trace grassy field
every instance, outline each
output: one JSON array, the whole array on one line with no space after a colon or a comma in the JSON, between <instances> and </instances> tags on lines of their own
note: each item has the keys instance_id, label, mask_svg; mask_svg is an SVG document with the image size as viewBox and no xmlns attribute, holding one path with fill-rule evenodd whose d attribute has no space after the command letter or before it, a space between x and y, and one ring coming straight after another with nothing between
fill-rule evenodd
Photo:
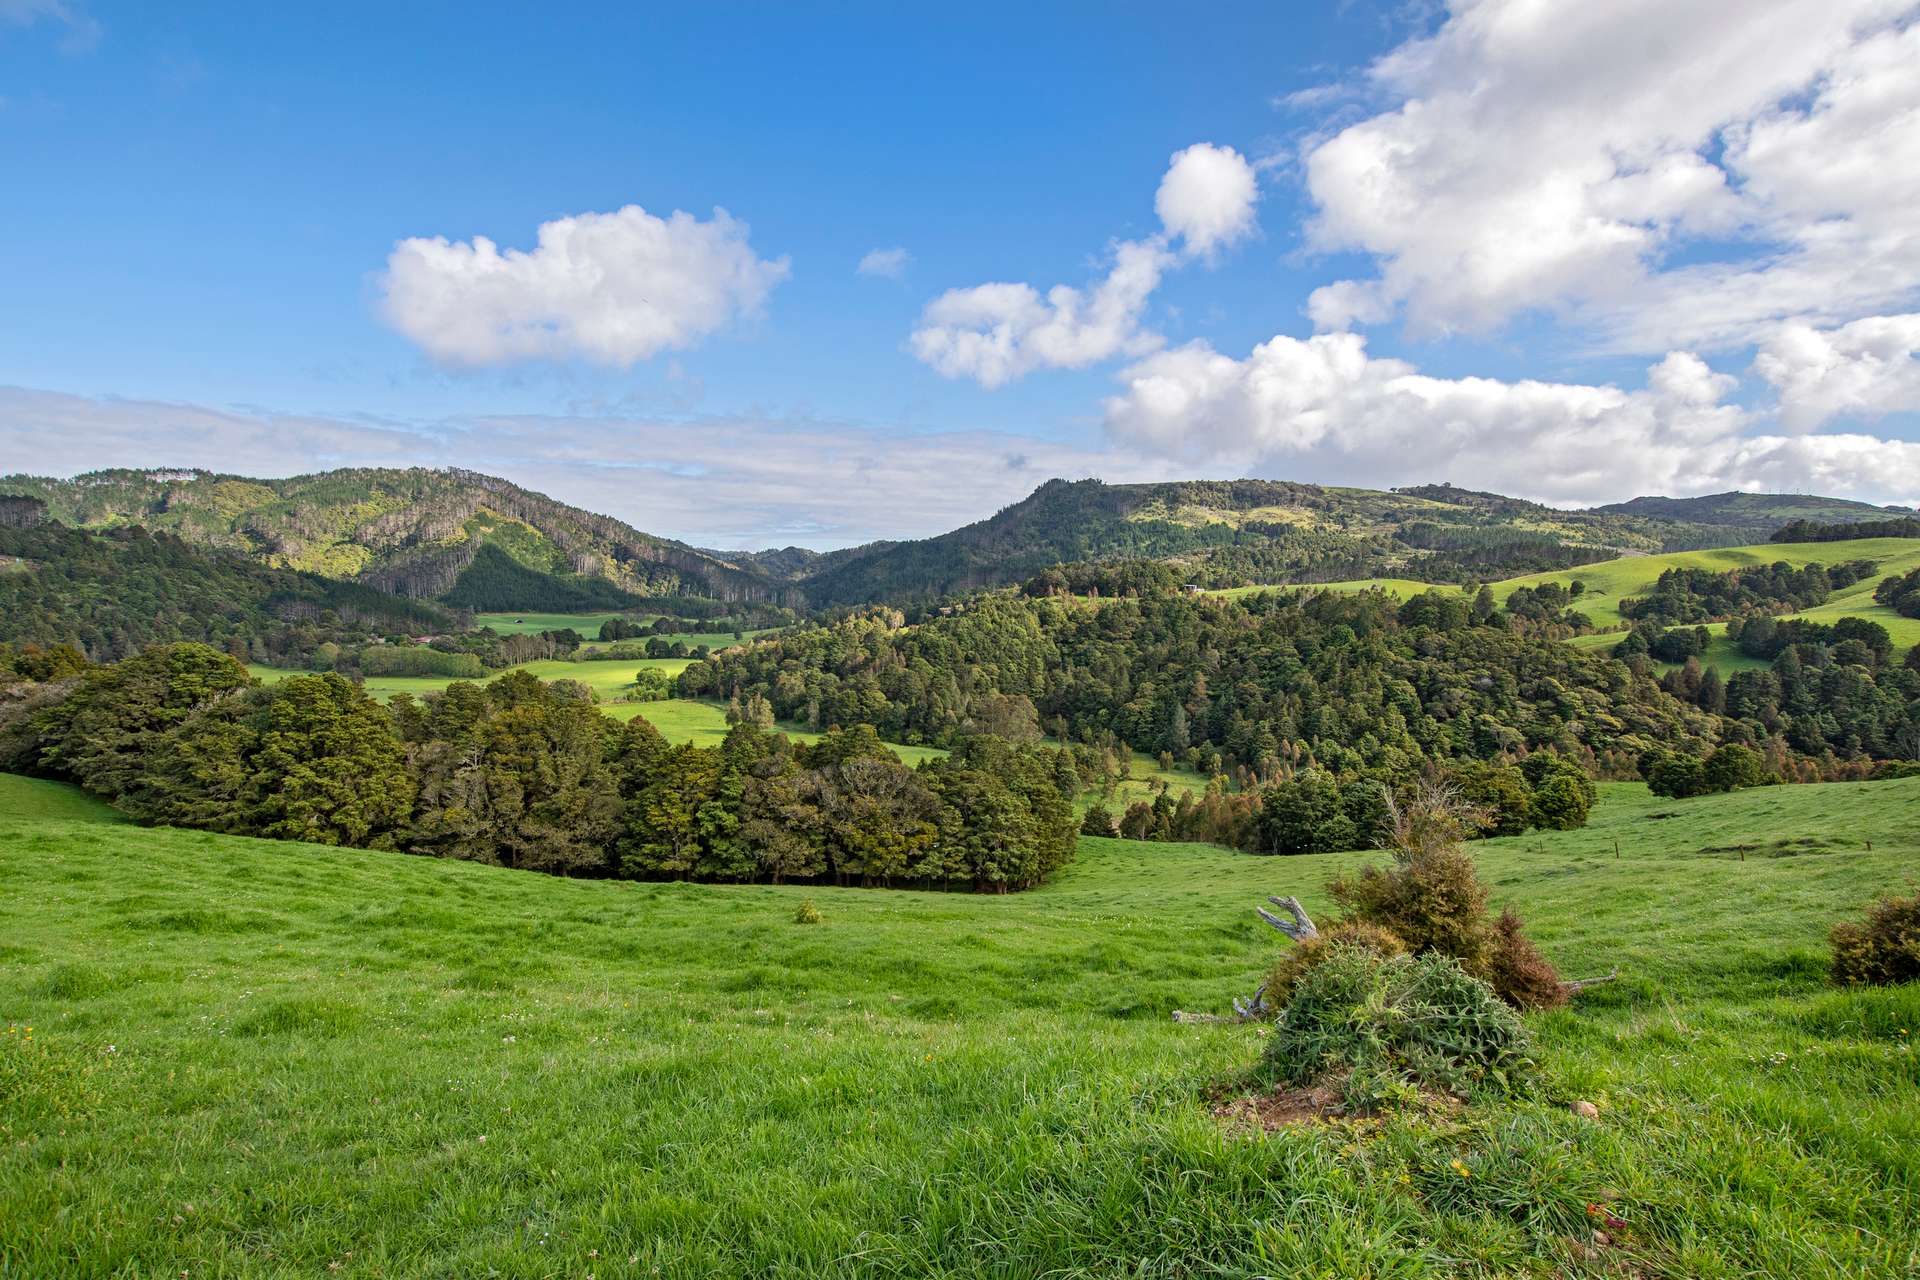
<instances>
[{"instance_id":1,"label":"grassy field","mask_svg":"<svg viewBox=\"0 0 1920 1280\"><path fill-rule=\"evenodd\" d=\"M1261 859L1201 846L1084 841L1079 861L1049 888L1008 898L895 891L582 883L458 863L55 818L41 790L0 777L0 1235L0 1274L25 1276L990 1277L1458 1276L1845 1277L1914 1275L1920 1254L1920 988L1836 993L1822 979L1825 928L1920 870L1920 780L1785 788L1673 802L1610 784L1591 829L1478 844L1483 870L1567 973L1622 972L1571 1010L1532 1017L1549 1083L1536 1100L1439 1119L1295 1128L1262 1137L1223 1128L1206 1099L1258 1057L1259 1027L1171 1025L1170 1009L1224 1009L1287 945L1251 915L1263 894L1297 892L1324 915L1323 879L1360 855ZM1587 1257L1590 1203L1625 1219L1613 1247ZM1597 1124L1569 1114L1573 1097L1599 1104ZM792 922L810 897L825 923Z\"/></svg>"},{"instance_id":2,"label":"grassy field","mask_svg":"<svg viewBox=\"0 0 1920 1280\"><path fill-rule=\"evenodd\" d=\"M543 680L571 680L587 685L604 704L622 696L633 686L635 672L644 668L659 670L670 676L677 675L689 665L689 659L587 659L579 661L542 660L507 669L528 672ZM455 678L439 676L377 676L367 678L362 684L369 694L383 700L401 692L421 696L443 690ZM272 683L301 672L249 663L248 671L263 682ZM490 679L505 672L493 672L483 678Z\"/></svg>"},{"instance_id":3,"label":"grassy field","mask_svg":"<svg viewBox=\"0 0 1920 1280\"><path fill-rule=\"evenodd\" d=\"M690 663L688 659L586 660L575 662L548 660L526 663L508 670L528 672L544 680L575 680L595 690L603 712L620 720L643 717L672 742L690 742L707 746L718 745L727 732L724 704L690 699L674 699L642 703L618 702L632 687L634 672L645 667L676 675ZM454 681L449 677L373 677L363 681L368 694L384 700L401 691L419 697L438 692ZM911 767L928 758L946 756L945 750L920 746L893 745L894 752ZM268 684L301 672L249 663L249 672ZM813 743L820 735L782 724L780 730L799 740ZM487 680L505 673L489 673Z\"/></svg>"},{"instance_id":4,"label":"grassy field","mask_svg":"<svg viewBox=\"0 0 1920 1280\"><path fill-rule=\"evenodd\" d=\"M501 635L538 633L543 631L571 629L588 641L588 648L598 647L595 640L602 625L612 619L624 619L648 624L661 615L610 613L576 614L538 614L505 612L475 614L475 626L488 628ZM682 642L690 646L705 645L712 649L724 648L765 633L768 629L746 630L739 639L731 632L677 632L663 636L670 641Z\"/></svg>"},{"instance_id":5,"label":"grassy field","mask_svg":"<svg viewBox=\"0 0 1920 1280\"><path fill-rule=\"evenodd\" d=\"M1920 619L1907 619L1872 600L1880 579L1920 567L1920 539L1880 538L1828 543L1787 543L1626 557L1562 571L1517 577L1490 584L1501 602L1516 588L1579 581L1587 588L1574 607L1603 629L1627 624L1617 608L1621 598L1644 594L1668 568L1695 567L1717 572L1783 561L1799 566L1816 563L1829 564L1858 559L1874 559L1878 568L1869 578L1831 596L1825 604L1791 616L1829 623L1846 616L1865 617L1888 628L1898 654L1920 642ZM1313 585L1307 589L1354 591L1379 588L1403 600L1429 590L1458 591L1458 586L1429 584L1410 579L1378 578ZM1723 640L1710 651L1703 665L1717 665L1725 672L1768 665L1746 658ZM1619 638L1596 634L1570 641L1581 647L1611 647ZM1226 597L1293 588L1247 587L1212 592Z\"/></svg>"}]
</instances>

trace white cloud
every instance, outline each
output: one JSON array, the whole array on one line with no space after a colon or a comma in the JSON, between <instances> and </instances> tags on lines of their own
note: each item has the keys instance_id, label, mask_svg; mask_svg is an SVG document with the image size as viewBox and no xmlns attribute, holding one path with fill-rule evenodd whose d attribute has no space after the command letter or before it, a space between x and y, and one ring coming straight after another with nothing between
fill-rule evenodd
<instances>
[{"instance_id":1,"label":"white cloud","mask_svg":"<svg viewBox=\"0 0 1920 1280\"><path fill-rule=\"evenodd\" d=\"M1212 257L1219 249L1252 233L1257 186L1252 166L1234 149L1201 143L1174 154L1156 194L1155 206L1164 228L1161 234L1113 245L1113 264L1104 280L1086 290L1058 284L1043 294L1027 283L1000 282L949 290L927 305L908 345L919 359L947 377L970 377L990 390L1046 367L1079 369L1119 355L1137 356L1161 346L1163 338L1140 327L1145 308L1166 270L1186 260Z\"/></svg>"},{"instance_id":2,"label":"white cloud","mask_svg":"<svg viewBox=\"0 0 1920 1280\"><path fill-rule=\"evenodd\" d=\"M1614 350L1655 352L1676 345L1724 348L1750 343L1783 318L1849 319L1920 289L1920 231L1910 214L1920 197L1920 41L1914 0L1774 0L1760 21L1748 0L1629 0L1569 7L1524 0L1459 0L1435 35L1400 46L1371 69L1372 84L1398 105L1310 144L1303 159L1308 188L1319 209L1310 231L1316 247L1372 254L1379 273L1316 291L1308 310L1322 329L1377 322L1399 309L1417 333L1489 330L1526 311L1547 310L1587 323Z\"/></svg>"},{"instance_id":3,"label":"white cloud","mask_svg":"<svg viewBox=\"0 0 1920 1280\"><path fill-rule=\"evenodd\" d=\"M1174 256L1157 241L1130 241L1115 246L1115 264L1106 278L1089 292L1059 284L1043 296L1025 283L995 283L948 291L927 306L909 343L916 357L948 377L970 377L991 389L1042 368L1082 368L1120 354L1138 355L1159 345L1160 339L1139 329L1142 311Z\"/></svg>"},{"instance_id":4,"label":"white cloud","mask_svg":"<svg viewBox=\"0 0 1920 1280\"><path fill-rule=\"evenodd\" d=\"M862 257L857 267L857 272L862 275L894 279L901 277L912 260L911 252L901 247L888 248L878 248L871 250Z\"/></svg>"},{"instance_id":5,"label":"white cloud","mask_svg":"<svg viewBox=\"0 0 1920 1280\"><path fill-rule=\"evenodd\" d=\"M1795 489L1909 500L1920 493L1920 445L1865 436L1745 436L1753 422L1746 411L1722 402L1737 383L1689 353L1673 352L1650 370L1644 391L1604 385L1430 377L1403 360L1370 356L1362 335L1337 332L1302 340L1278 335L1238 361L1199 343L1155 354L1120 373L1123 391L1106 402L1106 424L1116 440L1196 465L1378 487L1443 479L1562 504L1598 503L1640 493L1689 494L1735 489Z\"/></svg>"},{"instance_id":6,"label":"white cloud","mask_svg":"<svg viewBox=\"0 0 1920 1280\"><path fill-rule=\"evenodd\" d=\"M1258 195L1256 175L1251 165L1234 149L1201 143L1175 153L1155 195L1155 209L1169 236L1181 238L1190 254L1205 256L1250 234L1255 229L1254 210Z\"/></svg>"},{"instance_id":7,"label":"white cloud","mask_svg":"<svg viewBox=\"0 0 1920 1280\"><path fill-rule=\"evenodd\" d=\"M1866 317L1832 330L1818 330L1804 322L1785 325L1761 347L1754 367L1779 393L1781 424L1789 430L1806 432L1840 416L1876 417L1895 412L1920 410L1920 314Z\"/></svg>"},{"instance_id":8,"label":"white cloud","mask_svg":"<svg viewBox=\"0 0 1920 1280\"><path fill-rule=\"evenodd\" d=\"M450 365L483 366L535 359L580 359L624 368L664 350L686 348L740 316L756 313L771 289L789 275L788 259L761 260L748 243L748 227L720 209L706 222L678 210L663 220L632 204L612 213L587 213L542 223L534 251L501 250L486 236L460 243L437 237L403 239L391 254L384 277L384 314L389 323L437 360Z\"/></svg>"}]
</instances>

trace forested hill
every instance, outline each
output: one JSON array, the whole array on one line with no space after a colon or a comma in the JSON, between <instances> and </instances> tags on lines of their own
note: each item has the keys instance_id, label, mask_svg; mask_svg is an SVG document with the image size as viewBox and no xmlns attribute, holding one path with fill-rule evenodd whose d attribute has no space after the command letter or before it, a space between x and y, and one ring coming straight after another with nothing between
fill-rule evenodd
<instances>
[{"instance_id":1,"label":"forested hill","mask_svg":"<svg viewBox=\"0 0 1920 1280\"><path fill-rule=\"evenodd\" d=\"M1786 523L1800 521L1816 524L1841 524L1880 521L1915 516L1915 510L1896 506L1882 507L1857 501L1808 495L1729 492L1692 498L1643 497L1594 509L1597 513L1723 528L1739 533L1739 543L1767 541L1772 533Z\"/></svg>"},{"instance_id":2,"label":"forested hill","mask_svg":"<svg viewBox=\"0 0 1920 1280\"><path fill-rule=\"evenodd\" d=\"M82 529L137 525L174 535L190 543L237 552L267 566L305 571L415 598L444 598L474 608L583 607L619 607L645 596L692 595L731 601L793 598L793 588L771 576L475 471L415 468L338 470L284 479L257 479L192 470L104 470L64 480L19 475L0 477L0 514L13 524L44 518Z\"/></svg>"},{"instance_id":3,"label":"forested hill","mask_svg":"<svg viewBox=\"0 0 1920 1280\"><path fill-rule=\"evenodd\" d=\"M322 642L359 642L373 636L440 632L468 626L468 617L432 603L395 597L358 583L336 581L296 570L267 567L237 552L202 546L134 525L92 532L47 522L31 528L0 527L0 644L73 645L98 662L128 657L147 645L180 640L200 641L252 660L302 663Z\"/></svg>"},{"instance_id":4,"label":"forested hill","mask_svg":"<svg viewBox=\"0 0 1920 1280\"><path fill-rule=\"evenodd\" d=\"M1206 587L1387 577L1462 582L1562 569L1632 553L1686 550L1760 542L1786 521L1814 516L1830 521L1885 518L1886 511L1865 504L1793 495L1734 494L1708 499L1641 499L1615 507L1573 512L1443 484L1384 491L1253 480L1125 485L1055 480L990 518L927 540L877 543L797 563L792 575L814 607L933 598L1017 582L1057 563L1132 558L1170 562L1190 581Z\"/></svg>"},{"instance_id":5,"label":"forested hill","mask_svg":"<svg viewBox=\"0 0 1920 1280\"><path fill-rule=\"evenodd\" d=\"M477 472L418 469L343 469L276 481L187 470L107 470L64 480L0 476L0 529L51 521L86 530L139 525L262 563L477 610L583 611L639 607L644 598L691 596L825 608L879 602L913 604L1019 582L1057 564L1125 559L1162 561L1188 582L1210 587L1388 577L1464 583L1563 569L1620 555L1763 543L1774 529L1795 520L1831 524L1887 518L1888 508L1802 495L1729 494L1697 499L1642 498L1610 507L1575 512L1443 484L1384 491L1262 480L1198 481L1135 485L1055 480L991 517L930 539L879 542L824 555L794 547L760 552L716 552L661 538Z\"/></svg>"}]
</instances>

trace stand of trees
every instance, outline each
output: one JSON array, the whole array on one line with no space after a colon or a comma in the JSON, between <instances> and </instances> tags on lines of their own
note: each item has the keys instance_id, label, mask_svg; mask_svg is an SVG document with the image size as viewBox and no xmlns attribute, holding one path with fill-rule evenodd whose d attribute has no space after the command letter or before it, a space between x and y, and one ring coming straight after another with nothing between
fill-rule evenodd
<instances>
[{"instance_id":1,"label":"stand of trees","mask_svg":"<svg viewBox=\"0 0 1920 1280\"><path fill-rule=\"evenodd\" d=\"M729 881L829 880L838 884L960 886L1000 892L1038 885L1073 855L1073 769L1058 752L985 737L960 741L950 758L908 770L867 726L829 733L815 746L796 745L751 723L736 724L719 747L671 746L643 719L621 724L596 711L584 686L511 672L485 685L460 682L420 701L402 695L384 707L337 673L306 674L262 687L230 656L199 644L170 644L106 666L86 665L75 651L7 651L0 709L0 768L69 779L106 798L138 821L321 843L401 850L569 875Z\"/></svg>"},{"instance_id":2,"label":"stand of trees","mask_svg":"<svg viewBox=\"0 0 1920 1280\"><path fill-rule=\"evenodd\" d=\"M765 697L779 718L814 726L871 722L890 740L945 745L974 729L1009 697L1031 704L1037 725L1063 741L1127 746L1233 776L1241 788L1317 765L1337 775L1370 769L1407 777L1431 761L1510 758L1548 749L1604 776L1634 777L1638 756L1655 743L1710 742L1721 730L1716 719L1660 690L1652 675L1532 634L1484 601L1436 591L1402 604L1381 593L1336 594L1270 592L1239 599L1167 593L1086 602L995 594L909 629L893 610L872 610L696 662L679 678L681 696Z\"/></svg>"},{"instance_id":3,"label":"stand of trees","mask_svg":"<svg viewBox=\"0 0 1920 1280\"><path fill-rule=\"evenodd\" d=\"M1890 537L1920 538L1920 520L1913 517L1901 517L1888 520L1826 523L1797 519L1780 526L1769 536L1772 542L1787 543L1828 542Z\"/></svg>"},{"instance_id":4,"label":"stand of trees","mask_svg":"<svg viewBox=\"0 0 1920 1280\"><path fill-rule=\"evenodd\" d=\"M1829 566L1813 565L1797 568L1786 562L1722 572L1696 568L1672 568L1663 572L1648 595L1620 600L1619 611L1629 619L1671 626L1724 620L1746 613L1799 611L1824 603L1830 595L1870 576L1875 564L1869 560L1857 560Z\"/></svg>"},{"instance_id":5,"label":"stand of trees","mask_svg":"<svg viewBox=\"0 0 1920 1280\"><path fill-rule=\"evenodd\" d=\"M1920 618L1920 569L1913 569L1903 575L1886 577L1877 585L1874 596L1875 601L1891 608L1903 617Z\"/></svg>"}]
</instances>

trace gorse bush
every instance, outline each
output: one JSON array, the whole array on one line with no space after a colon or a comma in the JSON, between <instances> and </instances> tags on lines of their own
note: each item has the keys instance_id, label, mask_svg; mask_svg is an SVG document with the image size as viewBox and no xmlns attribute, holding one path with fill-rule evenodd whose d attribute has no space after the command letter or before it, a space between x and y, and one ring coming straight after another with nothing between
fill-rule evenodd
<instances>
[{"instance_id":1,"label":"gorse bush","mask_svg":"<svg viewBox=\"0 0 1920 1280\"><path fill-rule=\"evenodd\" d=\"M1337 921L1290 948L1270 972L1263 989L1264 1000L1271 1007L1284 1007L1302 977L1338 948L1361 948L1384 957L1407 954L1407 944L1389 930L1356 918Z\"/></svg>"},{"instance_id":2,"label":"gorse bush","mask_svg":"<svg viewBox=\"0 0 1920 1280\"><path fill-rule=\"evenodd\" d=\"M1833 952L1831 970L1833 980L1840 985L1888 985L1920 980L1920 895L1883 898L1868 909L1864 920L1839 922L1831 930L1830 941Z\"/></svg>"},{"instance_id":3,"label":"gorse bush","mask_svg":"<svg viewBox=\"0 0 1920 1280\"><path fill-rule=\"evenodd\" d=\"M1394 861L1334 878L1326 888L1348 915L1330 929L1369 927L1387 932L1414 955L1438 954L1456 960L1467 972L1490 983L1502 998L1517 1008L1551 1007L1565 1001L1557 972L1525 936L1520 919L1509 911L1496 920L1488 911L1489 891L1460 840L1480 819L1480 812L1446 782L1430 779L1418 784L1406 798L1392 800L1389 845Z\"/></svg>"},{"instance_id":4,"label":"gorse bush","mask_svg":"<svg viewBox=\"0 0 1920 1280\"><path fill-rule=\"evenodd\" d=\"M1361 1112L1410 1102L1436 1092L1464 1098L1478 1094L1503 1095L1526 1089L1533 1069L1529 1037L1517 1016L1486 983L1467 973L1456 961L1442 955L1384 956L1366 946L1336 945L1301 975L1275 1025L1264 1054L1265 1065L1284 1083L1339 1085L1347 1110Z\"/></svg>"}]
</instances>

